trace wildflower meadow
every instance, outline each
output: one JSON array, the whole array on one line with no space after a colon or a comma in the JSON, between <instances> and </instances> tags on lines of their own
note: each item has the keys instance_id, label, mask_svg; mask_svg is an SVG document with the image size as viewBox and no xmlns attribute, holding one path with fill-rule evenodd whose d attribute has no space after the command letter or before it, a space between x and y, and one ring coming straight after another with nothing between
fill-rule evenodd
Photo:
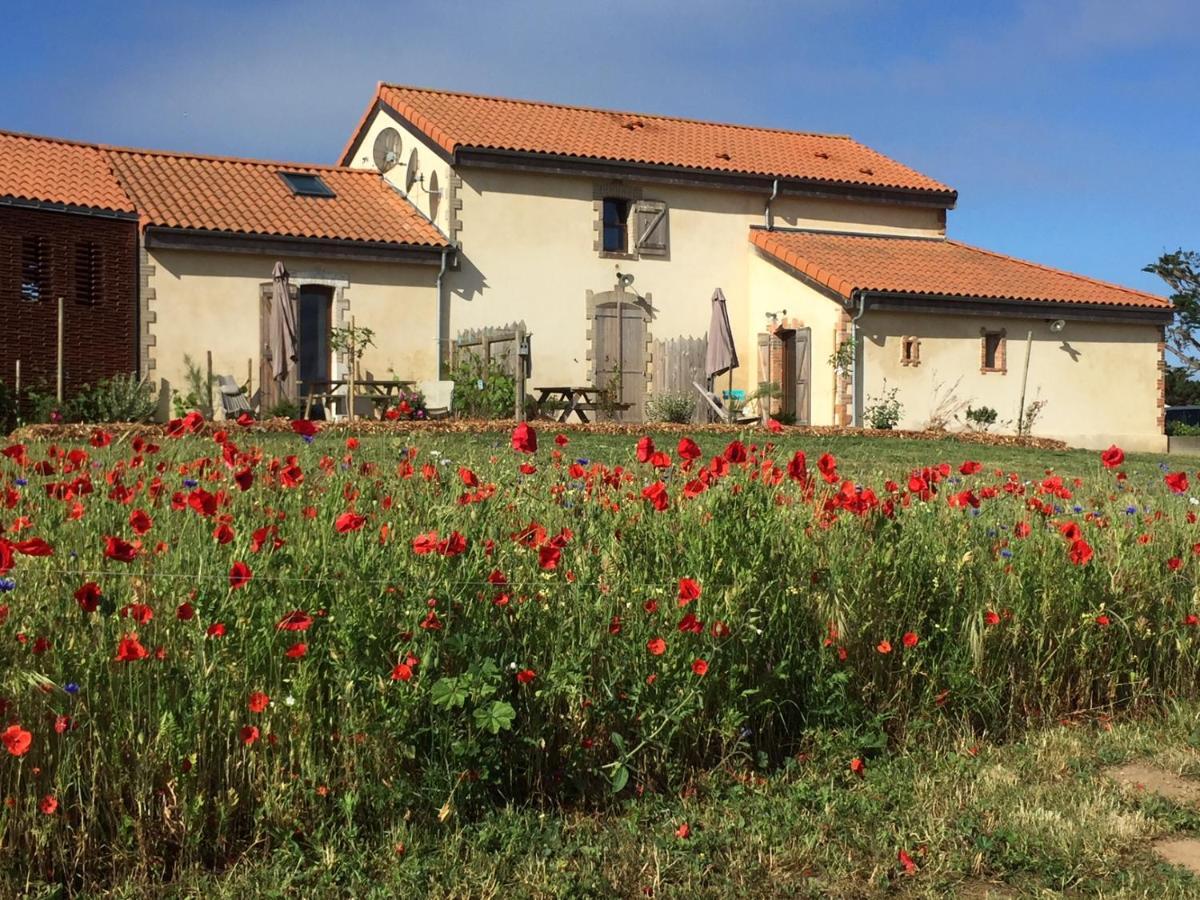
<instances>
[{"instance_id":1,"label":"wildflower meadow","mask_svg":"<svg viewBox=\"0 0 1200 900\"><path fill-rule=\"evenodd\" d=\"M644 435L602 459L580 456L574 436L525 425L460 455L411 433L357 438L296 421L291 435L266 434L253 422L209 424L192 414L153 437L95 431L79 444L15 443L0 449L0 837L11 869L77 887L138 870L166 880L181 865L223 866L248 848L297 840L323 827L374 838L411 819L446 820L509 804L599 806L684 786L695 772L726 766L768 771L793 755L813 729L850 729L864 749L962 734L1007 738L1035 723L1087 711L1113 712L1198 697L1200 610L1195 587L1200 535L1187 471L1129 472L1119 447L1091 457L1081 473L1013 473L967 457L928 459L870 483L842 475L836 455L783 451L768 432L749 432L705 451L689 436Z\"/></svg>"}]
</instances>

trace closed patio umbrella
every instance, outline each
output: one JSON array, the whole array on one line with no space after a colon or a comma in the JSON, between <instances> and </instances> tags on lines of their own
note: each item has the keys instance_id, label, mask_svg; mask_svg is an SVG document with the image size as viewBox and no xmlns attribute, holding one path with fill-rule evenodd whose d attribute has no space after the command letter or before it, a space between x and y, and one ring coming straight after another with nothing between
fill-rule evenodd
<instances>
[{"instance_id":1,"label":"closed patio umbrella","mask_svg":"<svg viewBox=\"0 0 1200 900\"><path fill-rule=\"evenodd\" d=\"M711 303L711 318L709 330L706 357L706 374L710 381L719 375L738 367L739 363L727 310L725 297L721 289L717 288L712 296Z\"/></svg>"},{"instance_id":2,"label":"closed patio umbrella","mask_svg":"<svg viewBox=\"0 0 1200 900\"><path fill-rule=\"evenodd\" d=\"M276 261L273 271L273 286L268 338L271 355L272 374L276 382L282 383L287 379L291 366L297 359L295 311L290 296L289 274L281 261Z\"/></svg>"}]
</instances>

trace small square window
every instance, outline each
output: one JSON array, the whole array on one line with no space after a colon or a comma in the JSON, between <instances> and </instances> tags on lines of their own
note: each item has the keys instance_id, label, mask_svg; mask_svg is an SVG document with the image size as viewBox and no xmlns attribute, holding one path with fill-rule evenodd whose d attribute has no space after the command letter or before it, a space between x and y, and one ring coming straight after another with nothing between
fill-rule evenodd
<instances>
[{"instance_id":1,"label":"small square window","mask_svg":"<svg viewBox=\"0 0 1200 900\"><path fill-rule=\"evenodd\" d=\"M623 254L629 252L628 236L628 224L631 202L621 198L604 198L602 202L602 251L608 253L619 253Z\"/></svg>"},{"instance_id":2,"label":"small square window","mask_svg":"<svg viewBox=\"0 0 1200 900\"><path fill-rule=\"evenodd\" d=\"M299 196L306 196L331 198L336 196L334 192L319 175L307 173L289 172L278 172L281 179L292 189L293 193Z\"/></svg>"},{"instance_id":3,"label":"small square window","mask_svg":"<svg viewBox=\"0 0 1200 900\"><path fill-rule=\"evenodd\" d=\"M906 336L901 338L901 364L907 366L915 366L919 364L919 357L920 343L919 339L913 336Z\"/></svg>"}]
</instances>

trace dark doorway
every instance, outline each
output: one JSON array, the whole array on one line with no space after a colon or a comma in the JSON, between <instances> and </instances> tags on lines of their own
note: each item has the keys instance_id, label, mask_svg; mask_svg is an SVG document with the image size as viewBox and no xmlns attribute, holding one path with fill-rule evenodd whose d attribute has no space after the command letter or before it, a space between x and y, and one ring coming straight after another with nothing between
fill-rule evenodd
<instances>
[{"instance_id":1,"label":"dark doorway","mask_svg":"<svg viewBox=\"0 0 1200 900\"><path fill-rule=\"evenodd\" d=\"M321 383L330 381L331 350L330 343L332 301L332 289L326 286L301 284L299 292L297 311L298 346L297 377L301 397L307 396L316 384L317 390L323 389Z\"/></svg>"},{"instance_id":2,"label":"dark doorway","mask_svg":"<svg viewBox=\"0 0 1200 900\"><path fill-rule=\"evenodd\" d=\"M811 412L810 384L811 372L811 330L806 328L781 331L777 333L782 342L782 360L783 370L779 381L782 391L782 412L792 416L796 425L809 425Z\"/></svg>"}]
</instances>

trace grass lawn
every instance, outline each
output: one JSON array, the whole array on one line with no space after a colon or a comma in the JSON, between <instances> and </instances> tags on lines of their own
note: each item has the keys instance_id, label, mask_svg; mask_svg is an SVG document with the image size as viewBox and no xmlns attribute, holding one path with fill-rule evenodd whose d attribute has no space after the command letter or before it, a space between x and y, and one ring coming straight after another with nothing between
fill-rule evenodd
<instances>
[{"instance_id":1,"label":"grass lawn","mask_svg":"<svg viewBox=\"0 0 1200 900\"><path fill-rule=\"evenodd\" d=\"M410 823L394 822L386 841L361 842L344 830L314 835L304 843L256 851L221 875L186 872L169 895L216 898L305 896L556 897L564 896L687 897L949 897L1078 896L1176 898L1200 897L1200 879L1155 859L1150 843L1160 836L1200 833L1200 809L1180 807L1153 794L1121 790L1101 770L1131 759L1147 759L1166 770L1200 777L1200 707L1183 705L1163 717L1055 725L1004 747L982 743L868 757L864 777L854 776L848 764L858 746L852 736L827 732L780 772L716 771L699 779L679 796L642 796L602 815L527 808L500 809L467 823L454 816L441 825L419 811ZM906 850L917 869L907 875L897 856ZM142 887L130 887L117 896L142 897ZM684 839L676 833L686 821L691 833Z\"/></svg>"}]
</instances>

